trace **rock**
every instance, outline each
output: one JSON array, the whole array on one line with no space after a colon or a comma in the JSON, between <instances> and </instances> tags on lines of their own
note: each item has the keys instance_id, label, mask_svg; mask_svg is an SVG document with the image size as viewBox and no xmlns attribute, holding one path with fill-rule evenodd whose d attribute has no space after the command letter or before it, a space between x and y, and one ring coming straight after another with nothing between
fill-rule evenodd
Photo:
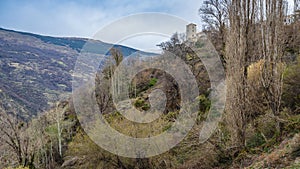
<instances>
[{"instance_id":1,"label":"rock","mask_svg":"<svg viewBox=\"0 0 300 169\"><path fill-rule=\"evenodd\" d=\"M64 168L69 168L77 164L79 161L80 160L79 157L76 156L72 158L68 160L67 160L63 163L61 167Z\"/></svg>"}]
</instances>

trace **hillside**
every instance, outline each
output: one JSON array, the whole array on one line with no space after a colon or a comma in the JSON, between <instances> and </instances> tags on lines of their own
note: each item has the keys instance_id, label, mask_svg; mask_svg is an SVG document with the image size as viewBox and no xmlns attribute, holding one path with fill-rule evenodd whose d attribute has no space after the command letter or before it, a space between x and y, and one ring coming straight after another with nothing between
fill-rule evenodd
<instances>
[{"instance_id":1,"label":"hillside","mask_svg":"<svg viewBox=\"0 0 300 169\"><path fill-rule=\"evenodd\" d=\"M0 28L0 169L249 169L300 169L300 0L285 0L226 0L178 1L137 2L133 1L75 1L69 2L61 1L31 2L0 1L1 26L54 34L66 36L70 35L83 36L102 25L100 41L95 39L68 37L52 37ZM160 48L160 54L148 53L124 46L102 42L106 37L117 38L122 36L125 42L135 46L156 46Z\"/></svg>"},{"instance_id":2,"label":"hillside","mask_svg":"<svg viewBox=\"0 0 300 169\"><path fill-rule=\"evenodd\" d=\"M110 93L112 73L116 69L119 59L113 55L108 57L116 59L114 63L108 64L101 70L105 78L101 81L101 73L96 75L94 89L87 85L82 87L76 96L56 104L43 115L36 117L27 123L7 114L9 113L0 110L0 123L5 132L9 133L7 137L3 137L7 142L19 140L20 144L15 147L0 141L0 155L1 167L5 167L22 165L31 168L113 168L136 169L151 168L193 168L197 169L206 168L299 168L299 151L300 147L299 140L300 123L299 106L299 87L300 55L287 66L283 75L283 84L282 107L278 115L274 116L270 110L257 110L255 106L251 107L254 112L248 115L253 116L245 127L245 144L240 147L231 140L234 134L230 123L225 120L230 112L225 112L224 117L211 137L204 143L199 142L199 132L203 127L203 122L207 119L212 106L210 79L202 62L189 47L174 38L162 45L163 49L174 53L178 52L180 57L189 67L194 75L198 85L199 95L195 98L195 102L198 107L196 122L182 141L171 149L159 155L146 158L128 158L116 155L102 148L94 142L93 137L101 134L103 128L99 127L89 129L84 126L85 122L93 122L97 119L94 112L89 110L90 98L95 95L97 105L107 123L113 128L119 132L134 138L142 138L151 137L170 130L171 126L180 118L180 109L181 95L179 85L171 75L160 70L154 69L146 69L135 76L129 84L129 97L132 106L140 110L147 110L151 109L150 93L158 89L165 93L166 99L166 106L164 111L158 119L150 123L144 124L130 121L121 114L114 103ZM262 91L257 82L262 69L260 65L265 62L260 60L251 64L248 68L249 74L246 79L253 93ZM201 38L195 43L197 51L207 58L210 58L206 50L207 41ZM263 96L257 94L250 100L259 106L263 102ZM82 111L75 110L78 98L84 103ZM169 67L179 68L174 64L163 62ZM16 121L11 125L5 122L7 120ZM80 117L81 112L86 116L84 118ZM61 47L61 51L67 47ZM125 104L121 108L127 108ZM214 71L219 70L214 67Z\"/></svg>"},{"instance_id":3,"label":"hillside","mask_svg":"<svg viewBox=\"0 0 300 169\"><path fill-rule=\"evenodd\" d=\"M6 105L6 109L10 110L11 109L17 110L19 115L23 118L27 119L38 114L46 109L60 97L66 97L71 91L72 70L73 70L78 55L83 46L88 42L91 47L86 51L99 56L108 55L107 49L113 45L99 41L80 38L67 38L44 36L28 33L13 31L0 28L0 99L4 101L3 105ZM115 45L114 47L122 51L122 52L125 57L138 51L138 50L123 46ZM148 54L150 53L141 52L141 54Z\"/></svg>"}]
</instances>

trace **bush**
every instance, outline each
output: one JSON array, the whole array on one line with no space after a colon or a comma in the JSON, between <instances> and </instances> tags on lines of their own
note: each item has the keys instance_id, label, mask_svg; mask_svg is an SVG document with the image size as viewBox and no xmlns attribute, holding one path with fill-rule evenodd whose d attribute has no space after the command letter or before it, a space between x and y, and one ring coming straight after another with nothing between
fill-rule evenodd
<instances>
[{"instance_id":1,"label":"bush","mask_svg":"<svg viewBox=\"0 0 300 169\"><path fill-rule=\"evenodd\" d=\"M138 108L142 107L145 103L145 101L143 99L139 98L134 102L134 106L137 108Z\"/></svg>"},{"instance_id":2,"label":"bush","mask_svg":"<svg viewBox=\"0 0 300 169\"><path fill-rule=\"evenodd\" d=\"M150 109L150 105L149 104L145 104L141 107L142 109L142 110L146 111Z\"/></svg>"},{"instance_id":3,"label":"bush","mask_svg":"<svg viewBox=\"0 0 300 169\"><path fill-rule=\"evenodd\" d=\"M211 106L211 102L208 97L203 94L202 94L197 97L197 98L199 102L200 110L201 112L205 112L209 111L209 110Z\"/></svg>"},{"instance_id":4,"label":"bush","mask_svg":"<svg viewBox=\"0 0 300 169\"><path fill-rule=\"evenodd\" d=\"M157 82L157 79L155 78L151 78L149 82L149 87L150 87L154 86Z\"/></svg>"},{"instance_id":5,"label":"bush","mask_svg":"<svg viewBox=\"0 0 300 169\"><path fill-rule=\"evenodd\" d=\"M197 48L201 48L205 46L205 43L203 41L199 40L195 43L195 45Z\"/></svg>"},{"instance_id":6,"label":"bush","mask_svg":"<svg viewBox=\"0 0 300 169\"><path fill-rule=\"evenodd\" d=\"M145 102L146 101L141 98L139 98L134 102L134 106L137 108L141 108L139 109L146 111L150 109L150 104L148 104Z\"/></svg>"},{"instance_id":7,"label":"bush","mask_svg":"<svg viewBox=\"0 0 300 169\"><path fill-rule=\"evenodd\" d=\"M272 113L271 111L267 111L265 115L260 115L262 116L256 117L256 119L254 121L255 126L257 131L258 131L265 136L267 140L274 138L278 134L277 132L276 125L276 120L274 118L270 118L272 117Z\"/></svg>"},{"instance_id":8,"label":"bush","mask_svg":"<svg viewBox=\"0 0 300 169\"><path fill-rule=\"evenodd\" d=\"M266 143L263 136L259 133L255 133L248 141L247 139L247 147L250 148L254 148L262 145Z\"/></svg>"},{"instance_id":9,"label":"bush","mask_svg":"<svg viewBox=\"0 0 300 169\"><path fill-rule=\"evenodd\" d=\"M288 133L293 135L294 134L299 132L300 130L300 115L292 115L288 117L287 120L286 124L284 126L284 131Z\"/></svg>"},{"instance_id":10,"label":"bush","mask_svg":"<svg viewBox=\"0 0 300 169\"><path fill-rule=\"evenodd\" d=\"M283 100L284 106L290 107L293 111L299 109L300 107L300 65L300 54L297 59L297 63L288 67L284 74L283 96Z\"/></svg>"}]
</instances>

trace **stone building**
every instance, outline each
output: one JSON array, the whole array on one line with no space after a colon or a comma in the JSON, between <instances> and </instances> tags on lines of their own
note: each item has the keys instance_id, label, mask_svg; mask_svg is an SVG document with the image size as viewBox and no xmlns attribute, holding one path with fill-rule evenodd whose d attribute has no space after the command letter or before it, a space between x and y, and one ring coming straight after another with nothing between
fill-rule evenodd
<instances>
[{"instance_id":1,"label":"stone building","mask_svg":"<svg viewBox=\"0 0 300 169\"><path fill-rule=\"evenodd\" d=\"M196 38L197 34L197 25L193 23L191 23L187 25L186 28L186 40L189 41L195 41L197 37Z\"/></svg>"},{"instance_id":2,"label":"stone building","mask_svg":"<svg viewBox=\"0 0 300 169\"><path fill-rule=\"evenodd\" d=\"M294 12L296 13L300 12L300 0L294 0Z\"/></svg>"},{"instance_id":3,"label":"stone building","mask_svg":"<svg viewBox=\"0 0 300 169\"><path fill-rule=\"evenodd\" d=\"M202 32L197 32L197 25L193 23L189 23L191 24L186 25L186 41L193 44L194 43L200 38L206 35Z\"/></svg>"}]
</instances>

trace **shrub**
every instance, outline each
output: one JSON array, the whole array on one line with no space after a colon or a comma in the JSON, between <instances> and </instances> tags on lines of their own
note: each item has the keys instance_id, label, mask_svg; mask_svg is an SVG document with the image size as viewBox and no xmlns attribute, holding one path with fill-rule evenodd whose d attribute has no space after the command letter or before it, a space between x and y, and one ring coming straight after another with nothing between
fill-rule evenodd
<instances>
[{"instance_id":1,"label":"shrub","mask_svg":"<svg viewBox=\"0 0 300 169\"><path fill-rule=\"evenodd\" d=\"M143 99L139 98L134 102L134 106L138 108L143 106L145 102Z\"/></svg>"},{"instance_id":2,"label":"shrub","mask_svg":"<svg viewBox=\"0 0 300 169\"><path fill-rule=\"evenodd\" d=\"M142 110L146 111L150 109L150 105L149 104L145 104L141 107L142 109Z\"/></svg>"},{"instance_id":3,"label":"shrub","mask_svg":"<svg viewBox=\"0 0 300 169\"><path fill-rule=\"evenodd\" d=\"M200 110L202 112L206 112L210 109L211 105L211 101L203 94L202 94L197 97L197 98L199 102Z\"/></svg>"},{"instance_id":4,"label":"shrub","mask_svg":"<svg viewBox=\"0 0 300 169\"><path fill-rule=\"evenodd\" d=\"M199 40L195 43L195 45L197 48L201 48L205 46L205 43L203 41Z\"/></svg>"},{"instance_id":5,"label":"shrub","mask_svg":"<svg viewBox=\"0 0 300 169\"><path fill-rule=\"evenodd\" d=\"M288 67L284 74L283 96L284 107L285 106L289 107L293 110L296 110L300 108L300 66L300 54L297 59L297 63Z\"/></svg>"},{"instance_id":6,"label":"shrub","mask_svg":"<svg viewBox=\"0 0 300 169\"><path fill-rule=\"evenodd\" d=\"M149 87L150 87L154 86L157 82L157 79L155 78L151 78L149 82Z\"/></svg>"},{"instance_id":7,"label":"shrub","mask_svg":"<svg viewBox=\"0 0 300 169\"><path fill-rule=\"evenodd\" d=\"M265 142L266 144L265 140L261 134L262 133L255 133L247 142L247 147L249 148L253 148L263 145Z\"/></svg>"}]
</instances>

